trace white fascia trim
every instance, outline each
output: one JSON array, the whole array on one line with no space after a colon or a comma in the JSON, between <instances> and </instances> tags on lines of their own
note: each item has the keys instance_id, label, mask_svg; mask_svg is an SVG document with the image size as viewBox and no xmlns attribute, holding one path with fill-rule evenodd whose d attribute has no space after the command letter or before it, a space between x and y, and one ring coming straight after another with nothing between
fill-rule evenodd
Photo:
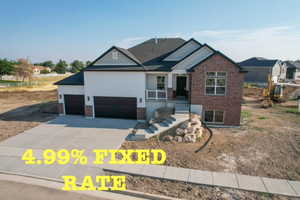
<instances>
[{"instance_id":1,"label":"white fascia trim","mask_svg":"<svg viewBox=\"0 0 300 200\"><path fill-rule=\"evenodd\" d=\"M173 74L187 74L187 71L185 70L175 70L177 69L173 70L170 72Z\"/></svg>"}]
</instances>

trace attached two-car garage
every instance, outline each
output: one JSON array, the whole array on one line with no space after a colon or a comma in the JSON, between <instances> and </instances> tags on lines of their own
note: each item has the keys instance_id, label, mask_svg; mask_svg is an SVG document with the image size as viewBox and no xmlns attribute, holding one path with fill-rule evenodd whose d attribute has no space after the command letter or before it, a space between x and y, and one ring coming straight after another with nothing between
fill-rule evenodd
<instances>
[{"instance_id":1,"label":"attached two-car garage","mask_svg":"<svg viewBox=\"0 0 300 200\"><path fill-rule=\"evenodd\" d=\"M121 118L136 119L137 102L136 98L128 97L94 97L94 109L95 117ZM64 95L65 111L66 114L71 115L84 115L84 108L85 104L84 99L84 95Z\"/></svg>"}]
</instances>

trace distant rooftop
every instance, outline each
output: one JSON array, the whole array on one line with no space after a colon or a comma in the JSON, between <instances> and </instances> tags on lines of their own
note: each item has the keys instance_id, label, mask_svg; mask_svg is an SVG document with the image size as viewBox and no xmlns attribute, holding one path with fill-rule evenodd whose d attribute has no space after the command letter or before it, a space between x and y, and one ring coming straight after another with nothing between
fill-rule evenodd
<instances>
[{"instance_id":1,"label":"distant rooftop","mask_svg":"<svg viewBox=\"0 0 300 200\"><path fill-rule=\"evenodd\" d=\"M239 65L243 67L246 66L250 66L257 67L255 66L264 67L271 67L275 65L275 63L279 60L275 59L268 59L261 57L252 57L254 58L250 58L239 63Z\"/></svg>"}]
</instances>

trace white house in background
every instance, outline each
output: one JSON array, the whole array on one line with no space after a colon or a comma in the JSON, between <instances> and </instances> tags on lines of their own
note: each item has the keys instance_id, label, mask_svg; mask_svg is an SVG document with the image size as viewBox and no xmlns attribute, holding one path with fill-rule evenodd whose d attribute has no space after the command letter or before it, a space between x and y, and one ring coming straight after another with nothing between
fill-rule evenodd
<instances>
[{"instance_id":1,"label":"white house in background","mask_svg":"<svg viewBox=\"0 0 300 200\"><path fill-rule=\"evenodd\" d=\"M128 49L125 49L114 46L109 49L94 61L82 71L58 82L59 108L60 114L80 114L91 118L98 117L107 117L126 118L142 120L149 119L157 108L166 107L170 107L176 109L182 105L188 109L187 111L195 112L203 116L206 122L227 125L239 125L241 108L243 83L244 74L240 66L220 52L215 50L206 44L202 44L193 39L186 41L180 38L155 38L144 42Z\"/></svg>"},{"instance_id":2,"label":"white house in background","mask_svg":"<svg viewBox=\"0 0 300 200\"><path fill-rule=\"evenodd\" d=\"M280 82L293 82L300 83L300 61L284 61L280 63L282 64L275 67L274 68L272 73L273 79L274 80Z\"/></svg>"}]
</instances>

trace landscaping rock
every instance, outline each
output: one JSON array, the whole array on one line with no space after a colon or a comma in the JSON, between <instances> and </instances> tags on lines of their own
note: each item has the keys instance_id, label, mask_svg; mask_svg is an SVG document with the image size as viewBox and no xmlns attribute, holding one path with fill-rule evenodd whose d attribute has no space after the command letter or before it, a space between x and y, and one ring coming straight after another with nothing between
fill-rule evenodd
<instances>
[{"instance_id":1,"label":"landscaping rock","mask_svg":"<svg viewBox=\"0 0 300 200\"><path fill-rule=\"evenodd\" d=\"M203 130L204 131L202 127L201 129L197 129L195 134L196 134L197 139L198 138L201 138L203 134Z\"/></svg>"},{"instance_id":2,"label":"landscaping rock","mask_svg":"<svg viewBox=\"0 0 300 200\"><path fill-rule=\"evenodd\" d=\"M174 141L179 142L183 142L183 137L179 136L175 136L174 139Z\"/></svg>"},{"instance_id":3,"label":"landscaping rock","mask_svg":"<svg viewBox=\"0 0 300 200\"><path fill-rule=\"evenodd\" d=\"M176 135L179 136L184 136L185 134L184 129L180 128L176 129Z\"/></svg>"},{"instance_id":4,"label":"landscaping rock","mask_svg":"<svg viewBox=\"0 0 300 200\"><path fill-rule=\"evenodd\" d=\"M173 137L169 135L165 135L167 136L164 136L162 140L165 142L170 141L174 140L173 139Z\"/></svg>"},{"instance_id":5,"label":"landscaping rock","mask_svg":"<svg viewBox=\"0 0 300 200\"><path fill-rule=\"evenodd\" d=\"M184 136L184 142L188 143L192 143L196 142L196 134L188 134Z\"/></svg>"},{"instance_id":6,"label":"landscaping rock","mask_svg":"<svg viewBox=\"0 0 300 200\"><path fill-rule=\"evenodd\" d=\"M187 130L187 133L195 133L196 129L196 128L192 126L190 127L189 127L185 130Z\"/></svg>"},{"instance_id":7,"label":"landscaping rock","mask_svg":"<svg viewBox=\"0 0 300 200\"><path fill-rule=\"evenodd\" d=\"M182 123L180 127L180 128L185 129L191 127L191 122L185 121L187 122Z\"/></svg>"}]
</instances>

